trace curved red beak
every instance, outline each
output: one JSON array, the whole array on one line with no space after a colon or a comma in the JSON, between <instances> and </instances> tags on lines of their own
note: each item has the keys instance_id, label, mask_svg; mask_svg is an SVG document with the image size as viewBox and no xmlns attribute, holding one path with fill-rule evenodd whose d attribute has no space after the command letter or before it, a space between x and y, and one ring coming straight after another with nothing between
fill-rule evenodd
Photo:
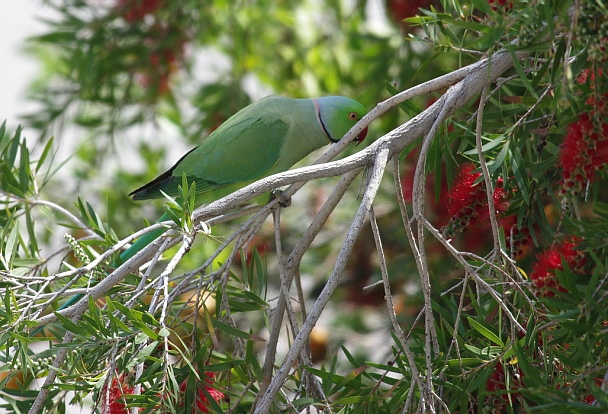
<instances>
[{"instance_id":1,"label":"curved red beak","mask_svg":"<svg viewBox=\"0 0 608 414\"><path fill-rule=\"evenodd\" d=\"M355 138L354 142L355 141L358 143L355 145L359 145L366 137L368 132L368 127L364 127L366 128L361 131L361 133Z\"/></svg>"}]
</instances>

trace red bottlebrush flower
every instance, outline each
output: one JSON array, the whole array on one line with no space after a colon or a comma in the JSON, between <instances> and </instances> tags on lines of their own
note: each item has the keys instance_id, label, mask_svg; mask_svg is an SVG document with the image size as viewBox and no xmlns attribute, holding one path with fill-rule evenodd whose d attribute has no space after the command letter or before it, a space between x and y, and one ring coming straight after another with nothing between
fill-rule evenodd
<instances>
[{"instance_id":1,"label":"red bottlebrush flower","mask_svg":"<svg viewBox=\"0 0 608 414\"><path fill-rule=\"evenodd\" d=\"M117 8L125 20L130 23L143 20L146 15L152 14L162 6L165 0L118 0Z\"/></svg>"},{"instance_id":2,"label":"red bottlebrush flower","mask_svg":"<svg viewBox=\"0 0 608 414\"><path fill-rule=\"evenodd\" d=\"M402 21L407 18L415 16L420 13L418 8L426 8L430 5L430 0L387 0L387 8L389 11L391 16L395 22L400 24L405 27L408 25Z\"/></svg>"},{"instance_id":3,"label":"red bottlebrush flower","mask_svg":"<svg viewBox=\"0 0 608 414\"><path fill-rule=\"evenodd\" d=\"M475 183L482 173L473 173L474 167L471 163L463 165L454 185L448 194L447 210L451 217L448 222L442 229L443 235L447 237L475 226L481 229L488 229L490 225L489 214L485 184L483 181ZM493 202L498 223L504 230L508 249L514 258L521 255L526 247L532 244L531 230L526 227L520 229L517 225L517 216L505 214L510 205L509 199L512 193L507 192L504 187L504 180L500 176L497 180L493 195ZM478 237L475 240L484 240Z\"/></svg>"},{"instance_id":4,"label":"red bottlebrush flower","mask_svg":"<svg viewBox=\"0 0 608 414\"><path fill-rule=\"evenodd\" d=\"M559 284L555 272L563 269L562 259L566 262L569 268L575 273L580 274L584 272L586 263L586 258L583 252L575 249L580 243L580 239L572 237L560 243L556 243L548 250L538 255L537 260L530 275L530 279L534 282L535 287L541 296L548 297L553 297L556 291L566 292L565 288Z\"/></svg>"},{"instance_id":5,"label":"red bottlebrush flower","mask_svg":"<svg viewBox=\"0 0 608 414\"><path fill-rule=\"evenodd\" d=\"M597 71L597 76L598 78L602 76L603 72L602 68L598 68L596 71L589 69L585 69L581 72L576 80L578 84L585 84L590 78L591 82L594 82L596 78L596 73Z\"/></svg>"},{"instance_id":6,"label":"red bottlebrush flower","mask_svg":"<svg viewBox=\"0 0 608 414\"><path fill-rule=\"evenodd\" d=\"M448 194L448 213L452 216L460 219L461 228L465 228L474 223L482 212L484 207L486 194L484 185L480 183L475 185L475 181L481 176L481 173L473 173L474 168L474 164L464 164L461 168L455 184Z\"/></svg>"},{"instance_id":7,"label":"red bottlebrush flower","mask_svg":"<svg viewBox=\"0 0 608 414\"><path fill-rule=\"evenodd\" d=\"M522 380L523 372L519 369L515 372L511 373L508 378L504 371L503 364L499 362L496 365L494 370L486 381L486 391L493 394L486 397L483 412L499 412L504 409L509 402L509 393L511 400L521 398L519 393L508 392L521 388L523 384Z\"/></svg>"},{"instance_id":8,"label":"red bottlebrush flower","mask_svg":"<svg viewBox=\"0 0 608 414\"><path fill-rule=\"evenodd\" d=\"M213 387L213 378L215 377L215 373L209 372L205 372L205 377L206 375L204 388L207 392L203 391L203 388L199 388L198 393L196 404L198 409L204 413L209 413L209 405L207 397L207 393L217 402L224 398L224 394L218 390Z\"/></svg>"},{"instance_id":9,"label":"red bottlebrush flower","mask_svg":"<svg viewBox=\"0 0 608 414\"><path fill-rule=\"evenodd\" d=\"M492 10L495 11L510 11L513 7L513 1L511 0L488 0L489 5L490 5Z\"/></svg>"},{"instance_id":10,"label":"red bottlebrush flower","mask_svg":"<svg viewBox=\"0 0 608 414\"><path fill-rule=\"evenodd\" d=\"M171 90L169 82L172 75L178 71L184 59L186 41L185 37L178 36L169 29L156 25L151 28L148 37L144 40L144 44L148 52L147 59L142 59L141 67L136 72L136 79L139 84L149 90L149 95L154 98L168 94Z\"/></svg>"},{"instance_id":11,"label":"red bottlebrush flower","mask_svg":"<svg viewBox=\"0 0 608 414\"><path fill-rule=\"evenodd\" d=\"M209 413L209 401L206 395L210 395L212 399L217 402L224 398L225 395L220 391L213 387L213 380L216 374L212 372L204 372L205 377L204 381L205 383L202 387L197 385L197 395L195 404L196 410L193 408L192 412L195 413L201 412L204 413ZM180 387L180 392L186 392L187 383L183 382Z\"/></svg>"},{"instance_id":12,"label":"red bottlebrush flower","mask_svg":"<svg viewBox=\"0 0 608 414\"><path fill-rule=\"evenodd\" d=\"M596 83L602 76L602 71L600 67L594 71L590 70L583 71L576 82L580 84L588 84L592 91L585 103L590 107L588 111L580 115L578 119L568 126L567 133L561 145L559 159L562 169L562 178L560 182L560 195L565 196L571 195L576 197L581 194L588 181L592 182L596 171L602 169L608 162L608 123L606 119L608 115L608 93L596 93Z\"/></svg>"},{"instance_id":13,"label":"red bottlebrush flower","mask_svg":"<svg viewBox=\"0 0 608 414\"><path fill-rule=\"evenodd\" d=\"M102 414L129 414L129 411L126 406L124 395L129 395L133 393L133 387L129 385L125 382L125 376L123 375L117 376L119 377L114 376L108 390L107 382L102 391L101 410Z\"/></svg>"},{"instance_id":14,"label":"red bottlebrush flower","mask_svg":"<svg viewBox=\"0 0 608 414\"><path fill-rule=\"evenodd\" d=\"M583 399L583 401L587 404L591 405L595 403L595 397L591 394L587 394ZM595 385L598 387L602 387L604 381L603 378L597 377L595 379Z\"/></svg>"},{"instance_id":15,"label":"red bottlebrush flower","mask_svg":"<svg viewBox=\"0 0 608 414\"><path fill-rule=\"evenodd\" d=\"M531 227L519 227L517 223L517 216L513 214L508 216L498 218L499 225L503 228L505 236L507 252L510 252L512 257L515 258L524 254L525 252L530 250L533 244L532 232L536 232L539 228L535 225Z\"/></svg>"},{"instance_id":16,"label":"red bottlebrush flower","mask_svg":"<svg viewBox=\"0 0 608 414\"><path fill-rule=\"evenodd\" d=\"M576 196L582 193L582 190L587 181L592 181L595 170L599 160L594 161L591 155L595 152L594 147L595 142L598 138L597 134L593 134L593 123L589 114L583 113L576 122L572 123L568 128L568 132L562 143L559 155L559 159L562 168L561 195L571 194Z\"/></svg>"},{"instance_id":17,"label":"red bottlebrush flower","mask_svg":"<svg viewBox=\"0 0 608 414\"><path fill-rule=\"evenodd\" d=\"M504 182L501 176L497 180L497 181L493 196L493 200L495 208L498 213L504 212L508 208L510 203L507 198L508 196L506 190L503 188Z\"/></svg>"},{"instance_id":18,"label":"red bottlebrush flower","mask_svg":"<svg viewBox=\"0 0 608 414\"><path fill-rule=\"evenodd\" d=\"M481 173L473 173L474 165L470 164L466 164L462 166L455 183L448 194L448 202L447 209L451 217L450 220L443 230L444 235L450 235L475 225L487 225L489 222L489 214L485 184L483 181L478 183L475 182L481 175ZM506 219L500 215L508 208L509 204L507 193L503 187L503 178L498 178L493 197L494 205L499 221Z\"/></svg>"},{"instance_id":19,"label":"red bottlebrush flower","mask_svg":"<svg viewBox=\"0 0 608 414\"><path fill-rule=\"evenodd\" d=\"M155 96L160 96L167 95L171 89L169 83L169 76L166 74L155 75L145 74L140 74L137 78L138 83L142 86L150 89Z\"/></svg>"},{"instance_id":20,"label":"red bottlebrush flower","mask_svg":"<svg viewBox=\"0 0 608 414\"><path fill-rule=\"evenodd\" d=\"M272 251L272 240L267 236L263 235L255 234L251 240L247 245L243 247L245 253L246 263L247 266L252 266L254 262L254 252L257 252L258 255L263 258L270 252Z\"/></svg>"}]
</instances>

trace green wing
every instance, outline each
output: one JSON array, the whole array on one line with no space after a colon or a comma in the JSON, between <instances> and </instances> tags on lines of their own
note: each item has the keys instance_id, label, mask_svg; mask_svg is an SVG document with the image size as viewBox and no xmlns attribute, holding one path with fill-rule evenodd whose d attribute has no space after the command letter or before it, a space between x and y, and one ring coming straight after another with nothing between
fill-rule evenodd
<instances>
[{"instance_id":1,"label":"green wing","mask_svg":"<svg viewBox=\"0 0 608 414\"><path fill-rule=\"evenodd\" d=\"M225 130L211 136L197 148L186 156L175 168L172 175L178 179L184 173L193 179L200 180L218 185L224 185L253 180L264 175L277 162L289 128L288 124L282 120L275 117L260 116L255 118L249 118L235 124L230 125Z\"/></svg>"},{"instance_id":2,"label":"green wing","mask_svg":"<svg viewBox=\"0 0 608 414\"><path fill-rule=\"evenodd\" d=\"M198 194L231 184L251 181L261 177L276 164L289 129L289 124L283 120L279 113L273 110L264 112L248 110L241 116L230 119L203 141L203 143L188 153L169 170L151 182L133 192L134 199L162 198L161 190L171 196L177 196L182 174L185 173L189 182L195 181Z\"/></svg>"}]
</instances>

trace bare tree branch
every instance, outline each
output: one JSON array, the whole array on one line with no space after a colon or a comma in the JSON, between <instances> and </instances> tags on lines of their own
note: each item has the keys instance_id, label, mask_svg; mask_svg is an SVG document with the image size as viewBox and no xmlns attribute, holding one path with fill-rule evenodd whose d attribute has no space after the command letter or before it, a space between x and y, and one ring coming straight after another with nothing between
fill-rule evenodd
<instances>
[{"instance_id":1,"label":"bare tree branch","mask_svg":"<svg viewBox=\"0 0 608 414\"><path fill-rule=\"evenodd\" d=\"M381 181L388 157L389 152L388 148L380 146L378 150L378 154L374 166L370 171L369 179L358 210L342 245L331 275L301 328L281 366L257 405L255 413L267 413L276 395L280 390L310 333L339 283L348 258L370 208Z\"/></svg>"}]
</instances>

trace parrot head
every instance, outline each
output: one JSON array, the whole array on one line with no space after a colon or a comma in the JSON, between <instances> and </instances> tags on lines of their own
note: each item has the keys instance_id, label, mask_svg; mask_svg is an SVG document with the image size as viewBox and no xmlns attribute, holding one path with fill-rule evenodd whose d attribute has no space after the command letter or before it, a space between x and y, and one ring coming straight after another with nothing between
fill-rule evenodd
<instances>
[{"instance_id":1,"label":"parrot head","mask_svg":"<svg viewBox=\"0 0 608 414\"><path fill-rule=\"evenodd\" d=\"M329 139L334 143L339 141L367 112L365 108L358 102L348 98L340 96L329 96L315 99L314 101L317 108L317 116L323 130ZM358 144L364 140L367 134L368 129L367 127L354 139Z\"/></svg>"}]
</instances>

